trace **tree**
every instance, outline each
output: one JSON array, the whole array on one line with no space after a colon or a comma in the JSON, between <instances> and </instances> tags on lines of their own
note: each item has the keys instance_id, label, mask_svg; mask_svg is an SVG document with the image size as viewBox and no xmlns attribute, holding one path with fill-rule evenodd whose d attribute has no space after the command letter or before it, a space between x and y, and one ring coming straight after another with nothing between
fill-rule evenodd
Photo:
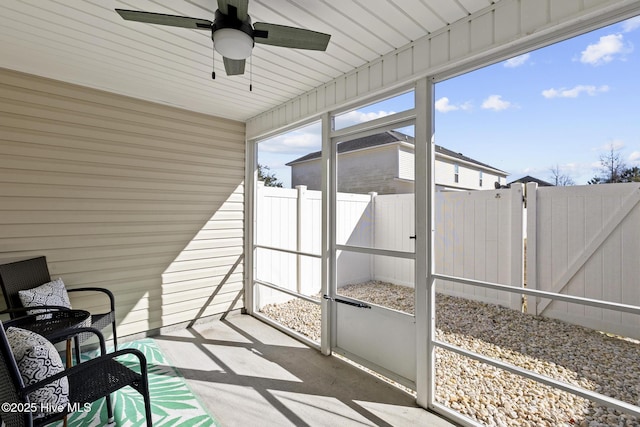
<instances>
[{"instance_id":1,"label":"tree","mask_svg":"<svg viewBox=\"0 0 640 427\"><path fill-rule=\"evenodd\" d=\"M623 171L622 176L621 175L622 181L620 182L640 182L640 168L637 166L633 166L635 167L628 168Z\"/></svg>"},{"instance_id":2,"label":"tree","mask_svg":"<svg viewBox=\"0 0 640 427\"><path fill-rule=\"evenodd\" d=\"M600 167L601 175L596 176L589 181L589 184L612 183L625 182L623 180L623 176L627 168L620 153L620 149L611 145L610 150L600 156L600 160L601 168Z\"/></svg>"},{"instance_id":3,"label":"tree","mask_svg":"<svg viewBox=\"0 0 640 427\"><path fill-rule=\"evenodd\" d=\"M270 173L270 167L265 165L258 164L258 180L263 181L265 186L282 188L283 186L282 182L279 181L274 173Z\"/></svg>"},{"instance_id":4,"label":"tree","mask_svg":"<svg viewBox=\"0 0 640 427\"><path fill-rule=\"evenodd\" d=\"M558 164L556 166L550 168L550 172L552 177L551 180L555 186L568 186L575 185L575 181L567 174L563 173Z\"/></svg>"},{"instance_id":5,"label":"tree","mask_svg":"<svg viewBox=\"0 0 640 427\"><path fill-rule=\"evenodd\" d=\"M586 183L590 185L595 185L604 183L601 179L600 177L596 176L592 178Z\"/></svg>"}]
</instances>

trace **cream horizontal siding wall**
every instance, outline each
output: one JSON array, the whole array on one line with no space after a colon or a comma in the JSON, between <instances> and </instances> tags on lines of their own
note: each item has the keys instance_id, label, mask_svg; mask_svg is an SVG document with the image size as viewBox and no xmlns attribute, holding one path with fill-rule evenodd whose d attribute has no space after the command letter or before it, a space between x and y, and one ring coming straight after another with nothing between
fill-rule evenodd
<instances>
[{"instance_id":1,"label":"cream horizontal siding wall","mask_svg":"<svg viewBox=\"0 0 640 427\"><path fill-rule=\"evenodd\" d=\"M408 85L427 75L438 77L472 69L548 44L558 39L578 34L597 25L606 25L640 13L640 2L633 0L501 0L484 9L383 56L260 115L247 121L247 136L251 139L272 133L328 111L342 107L367 97L382 94L390 90Z\"/></svg>"},{"instance_id":2,"label":"cream horizontal siding wall","mask_svg":"<svg viewBox=\"0 0 640 427\"><path fill-rule=\"evenodd\" d=\"M125 336L224 312L242 306L245 128L243 123L227 120L6 70L0 69L0 259L46 255L52 275L61 277L69 287L90 286L107 287L116 295L119 334ZM93 296L71 302L78 307L97 308L101 301Z\"/></svg>"},{"instance_id":3,"label":"cream horizontal siding wall","mask_svg":"<svg viewBox=\"0 0 640 427\"><path fill-rule=\"evenodd\" d=\"M438 156L435 163L435 175L436 185L453 189L478 190L495 189L495 183L497 182L502 185L506 184L505 177L492 172L490 169L484 169L467 162L456 162L455 159ZM458 164L458 182L455 181L455 165ZM480 186L480 170L482 173L482 186Z\"/></svg>"}]
</instances>

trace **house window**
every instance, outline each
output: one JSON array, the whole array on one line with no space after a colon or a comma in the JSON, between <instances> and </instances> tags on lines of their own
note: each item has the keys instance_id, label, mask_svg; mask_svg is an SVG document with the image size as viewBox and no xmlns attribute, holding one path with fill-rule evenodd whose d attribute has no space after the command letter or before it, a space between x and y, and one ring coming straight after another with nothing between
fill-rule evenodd
<instances>
[{"instance_id":1,"label":"house window","mask_svg":"<svg viewBox=\"0 0 640 427\"><path fill-rule=\"evenodd\" d=\"M479 187L482 187L483 185L483 172L481 171L479 171Z\"/></svg>"},{"instance_id":2,"label":"house window","mask_svg":"<svg viewBox=\"0 0 640 427\"><path fill-rule=\"evenodd\" d=\"M454 167L454 182L457 183L459 182L459 168L458 164L455 164Z\"/></svg>"}]
</instances>

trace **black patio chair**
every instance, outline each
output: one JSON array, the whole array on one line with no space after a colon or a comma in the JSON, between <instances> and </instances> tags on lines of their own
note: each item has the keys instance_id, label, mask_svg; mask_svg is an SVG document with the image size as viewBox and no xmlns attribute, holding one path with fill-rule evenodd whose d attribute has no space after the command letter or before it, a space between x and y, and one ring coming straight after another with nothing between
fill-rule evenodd
<instances>
[{"instance_id":1,"label":"black patio chair","mask_svg":"<svg viewBox=\"0 0 640 427\"><path fill-rule=\"evenodd\" d=\"M33 258L17 260L0 264L0 286L4 295L7 311L12 318L23 316L26 310L22 305L18 291L31 289L52 281L47 264L46 257L41 256ZM82 288L67 289L67 293L84 292L101 292L108 297L110 305L110 311L103 313L91 313L91 328L102 330L111 324L114 350L117 350L117 338L115 314L115 301L113 293L107 289L96 287L80 287ZM75 353L76 361L80 361L80 344L90 338L92 334L81 334L76 337ZM43 306L39 308L61 309L60 307L52 306Z\"/></svg>"},{"instance_id":2,"label":"black patio chair","mask_svg":"<svg viewBox=\"0 0 640 427\"><path fill-rule=\"evenodd\" d=\"M152 427L152 421L148 382L146 357L137 349L124 349L106 354L103 335L95 328L80 328L74 331L67 331L49 339L52 343L64 341L78 332L97 335L100 343L101 356L79 364L30 385L25 386L9 343L3 325L0 329L0 400L2 404L0 411L0 419L7 427L42 426L64 419L69 413L69 408L82 408L84 404L91 403L102 398L106 398L108 422L112 424L114 420L110 394L129 385L144 397L146 425ZM69 403L63 411L45 415L44 417L35 417L32 412L14 410L29 404L28 394L64 377L68 378L69 388ZM131 354L138 358L140 374L114 359L127 354Z\"/></svg>"}]
</instances>

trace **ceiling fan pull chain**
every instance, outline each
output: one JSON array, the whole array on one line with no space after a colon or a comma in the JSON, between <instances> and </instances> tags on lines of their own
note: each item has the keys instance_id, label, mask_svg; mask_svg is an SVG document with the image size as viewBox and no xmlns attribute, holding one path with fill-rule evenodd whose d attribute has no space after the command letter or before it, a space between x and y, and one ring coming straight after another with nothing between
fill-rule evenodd
<instances>
[{"instance_id":1,"label":"ceiling fan pull chain","mask_svg":"<svg viewBox=\"0 0 640 427\"><path fill-rule=\"evenodd\" d=\"M252 69L252 65L253 61L251 56L249 59L250 67L250 91L252 91L252 74L253 76Z\"/></svg>"},{"instance_id":2,"label":"ceiling fan pull chain","mask_svg":"<svg viewBox=\"0 0 640 427\"><path fill-rule=\"evenodd\" d=\"M212 49L212 78L214 81L216 76L215 73L215 49Z\"/></svg>"},{"instance_id":3,"label":"ceiling fan pull chain","mask_svg":"<svg viewBox=\"0 0 640 427\"><path fill-rule=\"evenodd\" d=\"M225 70L227 76L241 75L245 74L246 59L251 57L251 53L255 43L299 49L326 51L331 35L301 28L290 27L282 25L257 22L253 26L247 12L248 0L218 0L218 8L214 13L214 20L196 18L135 10L114 9L124 20L198 30L210 31L213 44L213 50L218 52L222 57ZM213 66L211 76L215 81L215 58L212 54ZM251 64L250 91L252 91L252 61Z\"/></svg>"}]
</instances>

